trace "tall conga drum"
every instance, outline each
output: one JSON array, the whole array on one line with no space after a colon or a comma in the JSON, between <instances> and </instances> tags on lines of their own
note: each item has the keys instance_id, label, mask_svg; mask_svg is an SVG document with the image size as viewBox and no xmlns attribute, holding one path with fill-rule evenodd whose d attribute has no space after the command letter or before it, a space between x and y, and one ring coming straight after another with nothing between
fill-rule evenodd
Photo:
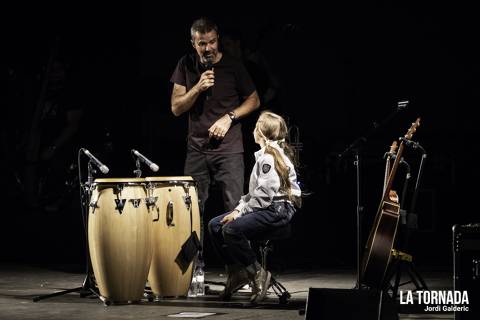
<instances>
[{"instance_id":1,"label":"tall conga drum","mask_svg":"<svg viewBox=\"0 0 480 320\"><path fill-rule=\"evenodd\" d=\"M146 177L148 196L150 201L149 210L153 220L152 224L153 228L153 255L148 278L151 289L156 296L167 297L186 296L191 282L193 269L193 261L188 265L183 267L176 261L184 245L194 232L200 238L200 217L196 185L192 177L186 176L178 177Z\"/></svg>"},{"instance_id":2,"label":"tall conga drum","mask_svg":"<svg viewBox=\"0 0 480 320\"><path fill-rule=\"evenodd\" d=\"M88 229L88 242L92 265L96 281L101 295L110 301L123 303L140 300L143 296L144 291L152 256L152 218L147 208L145 182L143 178L113 178L109 179L96 179L92 186L92 194L89 206Z\"/></svg>"}]
</instances>

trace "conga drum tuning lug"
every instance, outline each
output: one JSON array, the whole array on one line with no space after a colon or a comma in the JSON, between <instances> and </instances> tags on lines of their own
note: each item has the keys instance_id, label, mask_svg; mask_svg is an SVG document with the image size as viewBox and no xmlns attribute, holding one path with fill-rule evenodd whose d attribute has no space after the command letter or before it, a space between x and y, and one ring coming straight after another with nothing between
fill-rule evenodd
<instances>
[{"instance_id":1,"label":"conga drum tuning lug","mask_svg":"<svg viewBox=\"0 0 480 320\"><path fill-rule=\"evenodd\" d=\"M134 208L138 208L140 206L141 200L142 199L130 199L130 201L132 204Z\"/></svg>"},{"instance_id":2,"label":"conga drum tuning lug","mask_svg":"<svg viewBox=\"0 0 480 320\"><path fill-rule=\"evenodd\" d=\"M191 197L188 193L187 195L183 196L184 202L187 208L187 210L190 210L191 202L192 204Z\"/></svg>"},{"instance_id":3,"label":"conga drum tuning lug","mask_svg":"<svg viewBox=\"0 0 480 320\"><path fill-rule=\"evenodd\" d=\"M93 208L92 213L93 214L95 213L95 209L98 208L97 204L98 200L97 201L93 201L89 203L89 207Z\"/></svg>"},{"instance_id":4,"label":"conga drum tuning lug","mask_svg":"<svg viewBox=\"0 0 480 320\"><path fill-rule=\"evenodd\" d=\"M124 189L124 185L123 184L119 184L115 186L115 190L114 188L116 194L121 194L122 190Z\"/></svg>"},{"instance_id":5,"label":"conga drum tuning lug","mask_svg":"<svg viewBox=\"0 0 480 320\"><path fill-rule=\"evenodd\" d=\"M155 205L156 201L157 203L158 197L147 197L146 200L146 204L148 208L149 208L154 205Z\"/></svg>"},{"instance_id":6,"label":"conga drum tuning lug","mask_svg":"<svg viewBox=\"0 0 480 320\"><path fill-rule=\"evenodd\" d=\"M116 209L121 214L122 214L124 206L125 206L126 199L114 199L116 204L115 210Z\"/></svg>"}]
</instances>

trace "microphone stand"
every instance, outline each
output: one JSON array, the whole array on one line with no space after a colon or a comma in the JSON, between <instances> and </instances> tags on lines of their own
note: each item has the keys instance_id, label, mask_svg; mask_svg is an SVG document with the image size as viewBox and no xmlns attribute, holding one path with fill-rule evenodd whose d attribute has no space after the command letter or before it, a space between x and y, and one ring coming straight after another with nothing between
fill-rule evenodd
<instances>
[{"instance_id":1,"label":"microphone stand","mask_svg":"<svg viewBox=\"0 0 480 320\"><path fill-rule=\"evenodd\" d=\"M427 156L425 149L417 142L406 139L403 136L399 139L405 142L406 146L410 147L416 150L420 150L422 154L416 181L413 193L412 200L410 204L410 208L408 212L407 221L407 231L405 248L407 249L408 245L408 241L409 235L411 229L418 229L417 220L417 215L413 212L415 212L416 202L418 196L419 188L424 169L425 163Z\"/></svg>"},{"instance_id":2,"label":"microphone stand","mask_svg":"<svg viewBox=\"0 0 480 320\"><path fill-rule=\"evenodd\" d=\"M422 150L422 157L420 163L416 181L409 214L407 217L407 226L406 231L405 242L404 246L407 251L409 248L409 242L411 234L411 230L415 230L418 229L418 222L417 215L413 212L415 212L416 201L418 196L419 188L423 173L424 169L425 162L427 157L427 154L423 148L418 148ZM414 266L411 262L411 271L413 275L411 277L418 291L419 290L429 290L426 283ZM416 150L419 145L418 143L414 145Z\"/></svg>"},{"instance_id":3,"label":"microphone stand","mask_svg":"<svg viewBox=\"0 0 480 320\"><path fill-rule=\"evenodd\" d=\"M97 173L93 166L93 161L89 160L87 168L88 173L86 182L82 184L80 173L80 165L79 169L80 197L82 216L87 243L85 252L86 256L86 276L82 284L82 286L64 290L50 294L36 296L33 298L33 302L37 302L41 300L74 292L79 292L81 299L92 294L99 298L105 305L109 305L111 303L100 295L97 290L93 276L93 271L88 244L88 219L91 195L93 190L92 187L94 179L93 174Z\"/></svg>"},{"instance_id":4,"label":"microphone stand","mask_svg":"<svg viewBox=\"0 0 480 320\"><path fill-rule=\"evenodd\" d=\"M360 281L361 269L361 249L362 235L361 231L362 221L362 216L364 209L362 204L361 177L361 145L366 141L366 137L360 137L351 145L347 148L346 152L352 152L354 156L353 163L355 167L356 187L356 227L357 231L356 238L356 266L357 268L356 273L357 277L355 289L361 289ZM341 155L341 157L346 154L345 151Z\"/></svg>"},{"instance_id":5,"label":"microphone stand","mask_svg":"<svg viewBox=\"0 0 480 320\"><path fill-rule=\"evenodd\" d=\"M393 119L396 115L396 114L405 109L409 102L410 101L399 101L397 105L396 109L383 120L379 123L374 123L374 127L364 136L359 137L342 152L338 155L338 159L341 159L350 154L353 154L354 158L353 163L356 169L356 227L357 231L356 244L356 282L355 289L362 289L361 280L361 256L362 248L361 250L362 239L361 228L364 208L361 202L361 198L362 194L361 189L361 150L371 136L375 134L379 129L383 127Z\"/></svg>"},{"instance_id":6,"label":"microphone stand","mask_svg":"<svg viewBox=\"0 0 480 320\"><path fill-rule=\"evenodd\" d=\"M401 225L402 225L406 226L407 222L407 212L404 208L406 205L405 200L408 188L408 185L411 178L411 172L410 165L405 161L403 157L402 157L399 163L404 165L406 169L406 173L402 191L401 199L400 204L400 221Z\"/></svg>"},{"instance_id":7,"label":"microphone stand","mask_svg":"<svg viewBox=\"0 0 480 320\"><path fill-rule=\"evenodd\" d=\"M137 157L135 162L136 164L136 170L133 171L135 175L136 178L140 178L142 174L141 168L141 164L139 158Z\"/></svg>"},{"instance_id":8,"label":"microphone stand","mask_svg":"<svg viewBox=\"0 0 480 320\"><path fill-rule=\"evenodd\" d=\"M361 276L361 247L360 249L362 238L361 230L362 222L362 215L364 208L361 204L361 178L360 153L357 147L354 154L355 156L354 165L356 168L356 200L357 204L356 209L357 236L357 257L356 255L357 263L357 286L356 284L357 289L361 289L360 274Z\"/></svg>"},{"instance_id":9,"label":"microphone stand","mask_svg":"<svg viewBox=\"0 0 480 320\"><path fill-rule=\"evenodd\" d=\"M423 153L419 167L419 172L418 170L417 178L415 186L411 204L410 208L410 212L413 213L415 209L416 205L416 201L418 196L419 187L423 173L425 162L427 157L427 153Z\"/></svg>"},{"instance_id":10,"label":"microphone stand","mask_svg":"<svg viewBox=\"0 0 480 320\"><path fill-rule=\"evenodd\" d=\"M94 180L93 175L94 174L96 174L96 170L93 167L93 161L91 160L89 160L87 167L87 182L82 186L81 184L81 190L86 192L85 193L87 196L88 194L88 199L90 199L91 193L90 187L92 186ZM85 203L82 204L85 205Z\"/></svg>"}]
</instances>

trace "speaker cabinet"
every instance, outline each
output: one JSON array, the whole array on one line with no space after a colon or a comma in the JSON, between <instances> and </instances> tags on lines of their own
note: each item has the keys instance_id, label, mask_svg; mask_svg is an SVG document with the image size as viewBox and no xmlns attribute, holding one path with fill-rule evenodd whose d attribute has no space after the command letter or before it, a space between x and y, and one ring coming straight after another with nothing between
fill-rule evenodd
<instances>
[{"instance_id":1,"label":"speaker cabinet","mask_svg":"<svg viewBox=\"0 0 480 320\"><path fill-rule=\"evenodd\" d=\"M355 320L362 319L375 320L379 319L384 320L397 320L398 316L395 302L387 295L382 295L379 291L375 290L340 289L320 288L310 288L308 296L305 317L306 320L336 320L340 319L344 320L355 319ZM384 301L380 304L381 296ZM380 311L381 317L378 316Z\"/></svg>"},{"instance_id":2,"label":"speaker cabinet","mask_svg":"<svg viewBox=\"0 0 480 320\"><path fill-rule=\"evenodd\" d=\"M455 320L461 320L480 319L480 223L475 224L459 225L453 225L453 255L454 277L454 290L463 291L467 291L469 302L469 311L455 311Z\"/></svg>"}]
</instances>

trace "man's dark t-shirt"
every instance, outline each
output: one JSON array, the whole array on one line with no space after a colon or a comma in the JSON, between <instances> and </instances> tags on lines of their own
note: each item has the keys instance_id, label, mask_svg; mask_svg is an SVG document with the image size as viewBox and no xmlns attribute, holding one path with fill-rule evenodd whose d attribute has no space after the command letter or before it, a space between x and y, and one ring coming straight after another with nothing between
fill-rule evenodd
<instances>
[{"instance_id":1,"label":"man's dark t-shirt","mask_svg":"<svg viewBox=\"0 0 480 320\"><path fill-rule=\"evenodd\" d=\"M207 91L200 94L195 103L189 111L189 125L188 142L190 146L201 152L218 154L239 153L243 152L243 144L241 128L241 124L238 122L233 123L223 140L217 141L213 138L209 139L208 129L221 117L227 113L233 110L240 105L243 98L250 95L255 91L255 87L251 78L242 63L238 60L224 53L219 62L213 65L215 76L215 83L207 97ZM199 80L202 73L207 71L200 62L196 53L192 53L184 56L180 59L170 81L176 84L181 85L186 87L187 92L195 86Z\"/></svg>"}]
</instances>

